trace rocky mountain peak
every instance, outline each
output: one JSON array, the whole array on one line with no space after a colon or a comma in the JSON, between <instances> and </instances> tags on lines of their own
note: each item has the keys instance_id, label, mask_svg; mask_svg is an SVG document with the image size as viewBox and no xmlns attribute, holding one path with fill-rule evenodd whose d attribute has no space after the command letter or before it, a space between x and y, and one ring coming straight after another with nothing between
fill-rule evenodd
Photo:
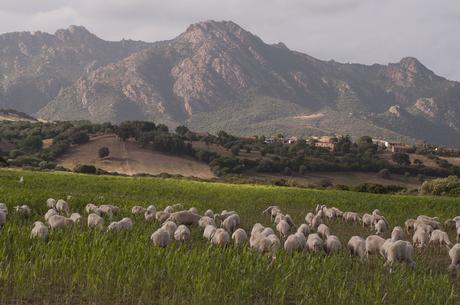
<instances>
[{"instance_id":1,"label":"rocky mountain peak","mask_svg":"<svg viewBox=\"0 0 460 305\"><path fill-rule=\"evenodd\" d=\"M84 27L82 26L72 25L65 29L56 30L55 35L59 40L66 42L80 42L80 43L84 42L100 40L99 38L90 32Z\"/></svg>"}]
</instances>

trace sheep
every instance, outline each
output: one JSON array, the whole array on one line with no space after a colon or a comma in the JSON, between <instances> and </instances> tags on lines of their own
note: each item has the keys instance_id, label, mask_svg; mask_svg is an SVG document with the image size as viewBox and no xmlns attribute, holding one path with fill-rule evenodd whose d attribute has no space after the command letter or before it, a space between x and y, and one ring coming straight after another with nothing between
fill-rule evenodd
<instances>
[{"instance_id":1,"label":"sheep","mask_svg":"<svg viewBox=\"0 0 460 305\"><path fill-rule=\"evenodd\" d=\"M25 205L20 205L22 206L15 206L14 208L16 212L17 212L19 216L23 218L27 218L31 216L31 208L29 206Z\"/></svg>"},{"instance_id":2,"label":"sheep","mask_svg":"<svg viewBox=\"0 0 460 305\"><path fill-rule=\"evenodd\" d=\"M231 237L234 242L235 246L237 246L241 245L245 242L246 242L248 238L245 230L241 228L238 228L238 229L234 231Z\"/></svg>"},{"instance_id":3,"label":"sheep","mask_svg":"<svg viewBox=\"0 0 460 305\"><path fill-rule=\"evenodd\" d=\"M147 221L154 221L156 218L156 210L151 209L153 210L146 209L146 211L144 213L144 219Z\"/></svg>"},{"instance_id":4,"label":"sheep","mask_svg":"<svg viewBox=\"0 0 460 305\"><path fill-rule=\"evenodd\" d=\"M320 224L322 224L322 220L320 216L314 216L311 222L311 226L313 229L317 229Z\"/></svg>"},{"instance_id":5,"label":"sheep","mask_svg":"<svg viewBox=\"0 0 460 305\"><path fill-rule=\"evenodd\" d=\"M96 213L98 209L98 206L94 204L90 203L85 206L85 210L87 214L94 213Z\"/></svg>"},{"instance_id":6,"label":"sheep","mask_svg":"<svg viewBox=\"0 0 460 305\"><path fill-rule=\"evenodd\" d=\"M235 211L227 211L225 210L223 211L219 214L215 214L214 216L214 220L217 220L224 221L224 220L232 215L237 214Z\"/></svg>"},{"instance_id":7,"label":"sheep","mask_svg":"<svg viewBox=\"0 0 460 305\"><path fill-rule=\"evenodd\" d=\"M307 224L303 224L298 227L297 232L298 232L302 233L306 238L310 232L311 231L309 226Z\"/></svg>"},{"instance_id":8,"label":"sheep","mask_svg":"<svg viewBox=\"0 0 460 305\"><path fill-rule=\"evenodd\" d=\"M451 258L451 263L448 268L452 273L452 276L455 278L460 266L460 243L458 243L452 247L449 251L448 253L450 258Z\"/></svg>"},{"instance_id":9,"label":"sheep","mask_svg":"<svg viewBox=\"0 0 460 305\"><path fill-rule=\"evenodd\" d=\"M88 215L87 224L90 229L92 229L96 228L100 230L103 230L104 223L104 219L102 217L95 213L92 213Z\"/></svg>"},{"instance_id":10,"label":"sheep","mask_svg":"<svg viewBox=\"0 0 460 305\"><path fill-rule=\"evenodd\" d=\"M409 219L405 221L405 228L407 233L410 234L410 233L415 231L415 227L414 227L416 220L414 219Z\"/></svg>"},{"instance_id":11,"label":"sheep","mask_svg":"<svg viewBox=\"0 0 460 305\"><path fill-rule=\"evenodd\" d=\"M49 209L45 214L44 217L45 221L48 221L49 218L54 215L58 215L57 211L53 209Z\"/></svg>"},{"instance_id":12,"label":"sheep","mask_svg":"<svg viewBox=\"0 0 460 305\"><path fill-rule=\"evenodd\" d=\"M388 230L387 223L382 219L380 219L375 225L375 227L376 235L383 236L386 231Z\"/></svg>"},{"instance_id":13,"label":"sheep","mask_svg":"<svg viewBox=\"0 0 460 305\"><path fill-rule=\"evenodd\" d=\"M146 212L148 212L152 214L155 214L156 212L156 207L154 205L150 205L146 208Z\"/></svg>"},{"instance_id":14,"label":"sheep","mask_svg":"<svg viewBox=\"0 0 460 305\"><path fill-rule=\"evenodd\" d=\"M456 229L456 224L455 220L451 219L449 219L444 222L444 227L446 230L449 229Z\"/></svg>"},{"instance_id":15,"label":"sheep","mask_svg":"<svg viewBox=\"0 0 460 305\"><path fill-rule=\"evenodd\" d=\"M373 216L378 216L376 215L380 216L383 216L380 210L376 209L374 209L372 213Z\"/></svg>"},{"instance_id":16,"label":"sheep","mask_svg":"<svg viewBox=\"0 0 460 305\"><path fill-rule=\"evenodd\" d=\"M415 231L412 240L413 240L413 244L415 247L422 248L428 245L430 239L430 235L424 230L420 228Z\"/></svg>"},{"instance_id":17,"label":"sheep","mask_svg":"<svg viewBox=\"0 0 460 305\"><path fill-rule=\"evenodd\" d=\"M282 221L286 220L286 218L284 214L280 213L278 213L275 217L273 221L276 226L280 221L281 221L284 220Z\"/></svg>"},{"instance_id":18,"label":"sheep","mask_svg":"<svg viewBox=\"0 0 460 305\"><path fill-rule=\"evenodd\" d=\"M414 229L415 231L420 229L426 231L430 236L433 231L434 230L433 227L425 223L419 221L415 221L414 224Z\"/></svg>"},{"instance_id":19,"label":"sheep","mask_svg":"<svg viewBox=\"0 0 460 305\"><path fill-rule=\"evenodd\" d=\"M190 231L188 227L184 225L179 225L174 233L174 239L178 241L185 242L189 240L191 235Z\"/></svg>"},{"instance_id":20,"label":"sheep","mask_svg":"<svg viewBox=\"0 0 460 305\"><path fill-rule=\"evenodd\" d=\"M320 224L317 229L317 232L321 238L326 239L330 234L330 230L328 226L324 224Z\"/></svg>"},{"instance_id":21,"label":"sheep","mask_svg":"<svg viewBox=\"0 0 460 305\"><path fill-rule=\"evenodd\" d=\"M174 237L174 232L175 232L177 228L177 224L172 221L168 220L161 226L166 229L170 235L170 238L173 239Z\"/></svg>"},{"instance_id":22,"label":"sheep","mask_svg":"<svg viewBox=\"0 0 460 305\"><path fill-rule=\"evenodd\" d=\"M261 233L264 229L265 228L262 224L258 223L255 223L251 231L251 236L255 234Z\"/></svg>"},{"instance_id":23,"label":"sheep","mask_svg":"<svg viewBox=\"0 0 460 305\"><path fill-rule=\"evenodd\" d=\"M154 245L164 248L167 247L171 240L170 234L169 233L164 227L160 228L154 232L153 233L150 238L152 241Z\"/></svg>"},{"instance_id":24,"label":"sheep","mask_svg":"<svg viewBox=\"0 0 460 305\"><path fill-rule=\"evenodd\" d=\"M188 211L181 211L170 214L169 219L167 220L172 221L178 224L191 225L197 225L201 216L192 212Z\"/></svg>"},{"instance_id":25,"label":"sheep","mask_svg":"<svg viewBox=\"0 0 460 305\"><path fill-rule=\"evenodd\" d=\"M290 225L284 220L282 220L276 225L276 229L279 233L282 238L286 238L286 237L288 234L290 229Z\"/></svg>"},{"instance_id":26,"label":"sheep","mask_svg":"<svg viewBox=\"0 0 460 305\"><path fill-rule=\"evenodd\" d=\"M225 229L227 232L231 233L235 231L236 229L240 227L240 218L238 214L233 214L228 217L221 223L221 227Z\"/></svg>"},{"instance_id":27,"label":"sheep","mask_svg":"<svg viewBox=\"0 0 460 305\"><path fill-rule=\"evenodd\" d=\"M192 207L187 211L189 211L195 214L198 214L198 209L196 207Z\"/></svg>"},{"instance_id":28,"label":"sheep","mask_svg":"<svg viewBox=\"0 0 460 305\"><path fill-rule=\"evenodd\" d=\"M292 218L289 214L286 214L285 217L285 221L292 227L296 228L296 226Z\"/></svg>"},{"instance_id":29,"label":"sheep","mask_svg":"<svg viewBox=\"0 0 460 305\"><path fill-rule=\"evenodd\" d=\"M303 250L298 236L294 234L292 234L288 236L284 244L284 249L288 254L292 254L294 252Z\"/></svg>"},{"instance_id":30,"label":"sheep","mask_svg":"<svg viewBox=\"0 0 460 305\"><path fill-rule=\"evenodd\" d=\"M391 239L392 241L403 240L404 238L404 233L403 229L399 226L397 226L393 228L391 235Z\"/></svg>"},{"instance_id":31,"label":"sheep","mask_svg":"<svg viewBox=\"0 0 460 305\"><path fill-rule=\"evenodd\" d=\"M371 235L367 237L365 243L366 255L368 256L372 254L376 254L379 253L382 246L385 241L385 239L377 235Z\"/></svg>"},{"instance_id":32,"label":"sheep","mask_svg":"<svg viewBox=\"0 0 460 305\"><path fill-rule=\"evenodd\" d=\"M347 212L343 213L343 219L347 222L353 222L355 223L360 222L361 219L358 213L352 212Z\"/></svg>"},{"instance_id":33,"label":"sheep","mask_svg":"<svg viewBox=\"0 0 460 305\"><path fill-rule=\"evenodd\" d=\"M59 199L56 203L55 208L58 213L62 215L65 214L65 215L69 215L70 211L69 204L65 201L63 199Z\"/></svg>"},{"instance_id":34,"label":"sheep","mask_svg":"<svg viewBox=\"0 0 460 305\"><path fill-rule=\"evenodd\" d=\"M324 244L324 249L327 255L331 255L335 253L339 252L342 247L342 245L339 239L334 235L329 235L326 240Z\"/></svg>"},{"instance_id":35,"label":"sheep","mask_svg":"<svg viewBox=\"0 0 460 305\"><path fill-rule=\"evenodd\" d=\"M52 198L48 198L46 202L48 208L51 209L55 209L56 205L57 201L56 203L56 200Z\"/></svg>"},{"instance_id":36,"label":"sheep","mask_svg":"<svg viewBox=\"0 0 460 305\"><path fill-rule=\"evenodd\" d=\"M2 228L6 223L6 215L3 210L0 210L0 228Z\"/></svg>"},{"instance_id":37,"label":"sheep","mask_svg":"<svg viewBox=\"0 0 460 305\"><path fill-rule=\"evenodd\" d=\"M174 208L170 206L167 206L163 211L170 214L174 213Z\"/></svg>"},{"instance_id":38,"label":"sheep","mask_svg":"<svg viewBox=\"0 0 460 305\"><path fill-rule=\"evenodd\" d=\"M424 215L419 215L416 220L431 226L434 229L440 229L441 227L441 223L440 223L438 218L436 217L431 217Z\"/></svg>"},{"instance_id":39,"label":"sheep","mask_svg":"<svg viewBox=\"0 0 460 305\"><path fill-rule=\"evenodd\" d=\"M225 246L229 243L230 239L229 233L224 229L222 228L218 228L220 229L216 229L212 235L211 239L211 243L215 245L221 246Z\"/></svg>"},{"instance_id":40,"label":"sheep","mask_svg":"<svg viewBox=\"0 0 460 305\"><path fill-rule=\"evenodd\" d=\"M458 229L457 227L456 235L456 239L457 243L460 243L460 226Z\"/></svg>"},{"instance_id":41,"label":"sheep","mask_svg":"<svg viewBox=\"0 0 460 305\"><path fill-rule=\"evenodd\" d=\"M95 214L96 214L101 217L106 217L111 221L113 217L113 212L111 207L107 205L100 205L96 210Z\"/></svg>"},{"instance_id":42,"label":"sheep","mask_svg":"<svg viewBox=\"0 0 460 305\"><path fill-rule=\"evenodd\" d=\"M48 225L49 225L51 229L59 229L64 228L70 226L74 224L72 220L61 215L52 215L48 220Z\"/></svg>"},{"instance_id":43,"label":"sheep","mask_svg":"<svg viewBox=\"0 0 460 305\"><path fill-rule=\"evenodd\" d=\"M99 208L108 212L106 213L108 214L109 210L111 214L117 214L120 210L120 208L116 206L108 204L103 204L105 205L101 205Z\"/></svg>"},{"instance_id":44,"label":"sheep","mask_svg":"<svg viewBox=\"0 0 460 305\"><path fill-rule=\"evenodd\" d=\"M429 242L430 245L437 245L441 246L443 245L447 247L449 250L452 246L452 244L447 233L438 229L437 229L432 232Z\"/></svg>"},{"instance_id":45,"label":"sheep","mask_svg":"<svg viewBox=\"0 0 460 305\"><path fill-rule=\"evenodd\" d=\"M108 226L107 231L124 231L131 230L133 226L133 223L131 219L127 217L126 217L121 220L117 222L113 222Z\"/></svg>"},{"instance_id":46,"label":"sheep","mask_svg":"<svg viewBox=\"0 0 460 305\"><path fill-rule=\"evenodd\" d=\"M0 212L2 212L6 215L8 215L8 208L6 204L4 203L0 203Z\"/></svg>"},{"instance_id":47,"label":"sheep","mask_svg":"<svg viewBox=\"0 0 460 305\"><path fill-rule=\"evenodd\" d=\"M73 213L70 215L70 219L74 222L73 223L78 225L82 225L83 221L83 220L82 216L78 213Z\"/></svg>"},{"instance_id":48,"label":"sheep","mask_svg":"<svg viewBox=\"0 0 460 305\"><path fill-rule=\"evenodd\" d=\"M305 219L306 224L307 224L311 227L312 225L312 221L315 215L313 213L309 212L306 216Z\"/></svg>"},{"instance_id":49,"label":"sheep","mask_svg":"<svg viewBox=\"0 0 460 305\"><path fill-rule=\"evenodd\" d=\"M415 263L412 257L413 253L413 246L409 242L400 240L394 242L389 239L382 246L381 253L384 257L386 259L385 266L392 266L396 262L408 264L407 265L412 268L415 268Z\"/></svg>"},{"instance_id":50,"label":"sheep","mask_svg":"<svg viewBox=\"0 0 460 305\"><path fill-rule=\"evenodd\" d=\"M207 209L203 215L211 218L214 218L214 212L210 209L208 209L208 211Z\"/></svg>"},{"instance_id":51,"label":"sheep","mask_svg":"<svg viewBox=\"0 0 460 305\"><path fill-rule=\"evenodd\" d=\"M363 213L362 219L363 227L372 227L373 223L374 223L374 219L373 215L365 213L364 215Z\"/></svg>"},{"instance_id":52,"label":"sheep","mask_svg":"<svg viewBox=\"0 0 460 305\"><path fill-rule=\"evenodd\" d=\"M272 228L268 227L264 228L260 234L262 236L267 237L271 235L275 235L275 234Z\"/></svg>"},{"instance_id":53,"label":"sheep","mask_svg":"<svg viewBox=\"0 0 460 305\"><path fill-rule=\"evenodd\" d=\"M213 218L211 218L208 216L204 216L200 218L198 222L199 227L204 228L208 225L214 225L215 227L215 222Z\"/></svg>"},{"instance_id":54,"label":"sheep","mask_svg":"<svg viewBox=\"0 0 460 305\"><path fill-rule=\"evenodd\" d=\"M330 208L334 211L335 215L335 217L341 217L343 216L343 212L339 209L335 207Z\"/></svg>"},{"instance_id":55,"label":"sheep","mask_svg":"<svg viewBox=\"0 0 460 305\"><path fill-rule=\"evenodd\" d=\"M323 248L323 241L318 234L314 233L313 234L309 234L307 240L307 248L309 251L316 252L321 252Z\"/></svg>"},{"instance_id":56,"label":"sheep","mask_svg":"<svg viewBox=\"0 0 460 305\"><path fill-rule=\"evenodd\" d=\"M40 221L36 221L35 223L34 221L33 227L31 231L30 238L38 238L43 240L46 241L48 240L48 232L49 234L48 228L44 223Z\"/></svg>"},{"instance_id":57,"label":"sheep","mask_svg":"<svg viewBox=\"0 0 460 305\"><path fill-rule=\"evenodd\" d=\"M156 211L155 217L158 222L162 223L168 219L169 219L170 215L171 214L163 211L158 211L157 213Z\"/></svg>"},{"instance_id":58,"label":"sheep","mask_svg":"<svg viewBox=\"0 0 460 305\"><path fill-rule=\"evenodd\" d=\"M307 242L306 237L303 233L299 232L296 232L294 235L296 236L298 240L302 250L306 250L307 248Z\"/></svg>"},{"instance_id":59,"label":"sheep","mask_svg":"<svg viewBox=\"0 0 460 305\"><path fill-rule=\"evenodd\" d=\"M347 247L351 256L357 256L361 258L361 259L365 257L366 255L366 242L362 237L358 236L352 236L349 241L347 245Z\"/></svg>"},{"instance_id":60,"label":"sheep","mask_svg":"<svg viewBox=\"0 0 460 305\"><path fill-rule=\"evenodd\" d=\"M272 219L279 213L281 213L281 210L279 206L269 206L269 207L265 209L262 213L263 214L269 215Z\"/></svg>"},{"instance_id":61,"label":"sheep","mask_svg":"<svg viewBox=\"0 0 460 305\"><path fill-rule=\"evenodd\" d=\"M213 225L207 225L204 230L203 235L204 238L210 240L217 228Z\"/></svg>"},{"instance_id":62,"label":"sheep","mask_svg":"<svg viewBox=\"0 0 460 305\"><path fill-rule=\"evenodd\" d=\"M260 235L255 241L252 247L258 252L262 254L271 254L273 259L275 256L279 249L281 245L279 238L275 235L271 234L267 236Z\"/></svg>"},{"instance_id":63,"label":"sheep","mask_svg":"<svg viewBox=\"0 0 460 305\"><path fill-rule=\"evenodd\" d=\"M132 207L131 212L133 215L137 215L144 214L146 210L147 209L141 206L136 205Z\"/></svg>"}]
</instances>

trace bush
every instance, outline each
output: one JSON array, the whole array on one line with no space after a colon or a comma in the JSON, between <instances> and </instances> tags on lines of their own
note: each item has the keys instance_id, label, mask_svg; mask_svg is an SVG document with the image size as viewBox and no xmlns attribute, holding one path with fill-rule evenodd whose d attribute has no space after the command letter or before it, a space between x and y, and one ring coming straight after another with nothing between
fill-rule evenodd
<instances>
[{"instance_id":1,"label":"bush","mask_svg":"<svg viewBox=\"0 0 460 305\"><path fill-rule=\"evenodd\" d=\"M427 195L444 195L457 196L460 192L460 179L456 176L450 176L446 178L435 179L428 181L424 182L421 187L421 193Z\"/></svg>"},{"instance_id":2,"label":"bush","mask_svg":"<svg viewBox=\"0 0 460 305\"><path fill-rule=\"evenodd\" d=\"M379 171L377 175L382 178L385 179L391 179L390 171L388 169L384 168Z\"/></svg>"},{"instance_id":3,"label":"bush","mask_svg":"<svg viewBox=\"0 0 460 305\"><path fill-rule=\"evenodd\" d=\"M319 180L318 184L320 187L324 187L324 188L328 187L332 187L333 185L332 181L330 180L332 179L327 178L323 178Z\"/></svg>"},{"instance_id":4,"label":"bush","mask_svg":"<svg viewBox=\"0 0 460 305\"><path fill-rule=\"evenodd\" d=\"M99 158L101 158L101 159L106 157L109 156L110 153L109 148L104 146L104 147L99 148L98 153Z\"/></svg>"},{"instance_id":5,"label":"bush","mask_svg":"<svg viewBox=\"0 0 460 305\"><path fill-rule=\"evenodd\" d=\"M78 164L74 167L73 171L77 173L94 174L98 173L97 172L97 168L94 165Z\"/></svg>"}]
</instances>

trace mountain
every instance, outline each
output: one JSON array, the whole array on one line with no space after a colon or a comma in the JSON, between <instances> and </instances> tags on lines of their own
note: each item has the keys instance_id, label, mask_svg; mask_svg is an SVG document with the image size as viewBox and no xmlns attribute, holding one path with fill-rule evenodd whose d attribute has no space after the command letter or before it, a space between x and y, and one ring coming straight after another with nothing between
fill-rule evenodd
<instances>
[{"instance_id":1,"label":"mountain","mask_svg":"<svg viewBox=\"0 0 460 305\"><path fill-rule=\"evenodd\" d=\"M22 33L0 35L0 49L28 59L26 67L34 65L41 68L18 69L22 73L12 72L4 73L4 84L13 79L18 87L26 90L17 90L16 97L0 98L0 107L19 109L48 120L90 119L97 122L139 119L166 123L170 125L185 124L196 130L215 132L222 129L237 134L267 134L284 133L291 135L351 134L357 136L367 134L372 136L411 141L424 140L435 143L460 146L460 84L436 75L415 58L407 57L396 63L370 66L319 60L308 55L290 50L283 43L269 44L232 22L207 21L191 25L186 31L172 40L150 43L129 41L105 42L78 26L59 31L55 35ZM8 67L15 67L13 56L1 55ZM29 47L23 52L23 41L27 41ZM51 54L60 54L48 59Z\"/></svg>"}]
</instances>

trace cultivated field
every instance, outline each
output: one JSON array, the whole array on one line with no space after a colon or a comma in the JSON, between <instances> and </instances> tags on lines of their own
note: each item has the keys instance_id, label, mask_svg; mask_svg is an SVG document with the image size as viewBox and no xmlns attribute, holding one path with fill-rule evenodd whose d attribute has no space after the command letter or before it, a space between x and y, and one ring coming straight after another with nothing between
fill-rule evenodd
<instances>
[{"instance_id":1,"label":"cultivated field","mask_svg":"<svg viewBox=\"0 0 460 305\"><path fill-rule=\"evenodd\" d=\"M184 245L174 242L164 249L153 246L149 238L160 224L147 222L141 217L133 217L134 227L132 231L120 233L90 231L86 227L52 231L48 242L29 239L32 222L43 219L47 198L68 198L72 210L82 213L87 203L112 203L122 208L116 219L131 215L131 206L154 204L158 209L181 201L187 208L194 206L201 212L209 208L215 211L234 210L240 214L243 227L249 232L254 223L260 222L267 226L274 226L260 212L271 203L276 203L299 224L303 222L305 215L319 203L336 206L344 211L369 212L376 208L380 209L392 226L402 225L406 219L422 214L436 216L443 220L460 214L460 200L456 198L444 198L384 195L348 192L311 190L265 186L236 185L153 178L134 178L1 170L0 175L0 202L6 202L10 210L7 223L0 231L0 304L335 304L460 304L459 296L451 297L452 283L447 268L450 262L446 249L430 249L424 252L415 251L416 270L398 266L390 273L379 255L364 261L349 257L345 251L330 257L312 253L288 255L283 251L279 252L275 260L252 251L246 246L241 248L212 246L202 238L202 229L192 226L192 240ZM344 246L352 235L368 236L371 232L359 225L346 224L339 221L326 222ZM29 219L20 219L11 208L18 204L29 204L34 211ZM24 185L18 183L20 175L24 177Z\"/></svg>"}]
</instances>

